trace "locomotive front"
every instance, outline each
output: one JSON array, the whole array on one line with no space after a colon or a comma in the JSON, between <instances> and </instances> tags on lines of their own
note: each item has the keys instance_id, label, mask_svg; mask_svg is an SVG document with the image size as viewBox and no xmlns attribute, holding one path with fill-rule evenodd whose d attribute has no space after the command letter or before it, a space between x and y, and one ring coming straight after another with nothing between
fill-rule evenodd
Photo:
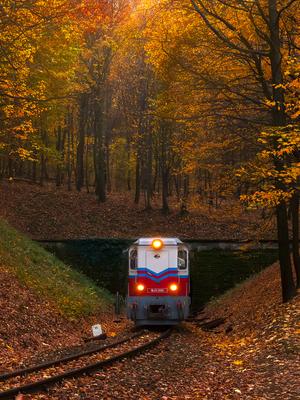
<instances>
[{"instance_id":1,"label":"locomotive front","mask_svg":"<svg viewBox=\"0 0 300 400\"><path fill-rule=\"evenodd\" d=\"M137 240L129 250L129 275L127 305L127 314L130 319L134 321L136 325L173 325L178 323L188 317L190 304L189 257L188 247L177 238L142 238Z\"/></svg>"}]
</instances>

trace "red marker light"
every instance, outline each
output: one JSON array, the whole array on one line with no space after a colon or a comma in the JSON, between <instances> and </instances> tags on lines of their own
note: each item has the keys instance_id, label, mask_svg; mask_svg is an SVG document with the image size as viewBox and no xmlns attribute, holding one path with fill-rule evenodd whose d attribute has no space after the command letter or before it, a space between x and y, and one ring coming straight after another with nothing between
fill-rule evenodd
<instances>
[{"instance_id":1,"label":"red marker light","mask_svg":"<svg viewBox=\"0 0 300 400\"><path fill-rule=\"evenodd\" d=\"M145 287L143 284L138 284L137 286L137 290L140 292L144 291Z\"/></svg>"},{"instance_id":2,"label":"red marker light","mask_svg":"<svg viewBox=\"0 0 300 400\"><path fill-rule=\"evenodd\" d=\"M171 284L170 287L169 287L172 292L174 292L178 290L178 285L176 284Z\"/></svg>"}]
</instances>

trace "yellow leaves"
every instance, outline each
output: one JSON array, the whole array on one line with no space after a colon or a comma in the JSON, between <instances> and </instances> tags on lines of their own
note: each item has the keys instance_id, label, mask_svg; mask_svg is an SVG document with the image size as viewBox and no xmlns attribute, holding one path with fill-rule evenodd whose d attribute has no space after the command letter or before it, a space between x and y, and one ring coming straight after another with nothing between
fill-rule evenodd
<instances>
[{"instance_id":1,"label":"yellow leaves","mask_svg":"<svg viewBox=\"0 0 300 400\"><path fill-rule=\"evenodd\" d=\"M33 156L32 158L32 153L31 151L24 148L18 148L16 152L16 155L22 160L36 161L36 160Z\"/></svg>"},{"instance_id":2,"label":"yellow leaves","mask_svg":"<svg viewBox=\"0 0 300 400\"><path fill-rule=\"evenodd\" d=\"M239 178L254 184L258 189L252 193L240 196L241 201L247 204L249 208L266 207L275 207L283 200L289 200L293 194L298 182L300 175L300 164L295 156L300 151L300 129L296 126L289 125L282 127L271 128L261 133L258 142L265 147L259 152L255 161L240 169L237 174ZM274 160L278 161L281 167L277 168Z\"/></svg>"},{"instance_id":3,"label":"yellow leaves","mask_svg":"<svg viewBox=\"0 0 300 400\"><path fill-rule=\"evenodd\" d=\"M24 133L19 133L21 134L16 134L15 137L20 140L24 141L28 139L28 135Z\"/></svg>"},{"instance_id":4,"label":"yellow leaves","mask_svg":"<svg viewBox=\"0 0 300 400\"><path fill-rule=\"evenodd\" d=\"M49 98L58 98L66 96L74 90L75 69L78 59L78 34L75 29L75 24L71 21L67 4L63 0L37 1L26 4L21 2L19 7L11 7L14 2L7 0L7 12L10 18L0 20L0 40L5 56L0 61L0 86L1 98L0 105L3 121L1 128L1 151L5 152L13 157L36 161L32 154L36 154L40 147L37 143L36 132L39 126L39 119L47 110L47 122L59 117L59 114L65 105L62 101L40 102Z\"/></svg>"},{"instance_id":5,"label":"yellow leaves","mask_svg":"<svg viewBox=\"0 0 300 400\"><path fill-rule=\"evenodd\" d=\"M246 346L251 338L250 338L246 337L248 338L244 338L228 339L224 338L223 340L214 344L214 347L222 350L237 349Z\"/></svg>"},{"instance_id":6,"label":"yellow leaves","mask_svg":"<svg viewBox=\"0 0 300 400\"><path fill-rule=\"evenodd\" d=\"M15 350L11 347L13 346L11 346L7 344L6 343L6 347L9 351L13 352Z\"/></svg>"},{"instance_id":7,"label":"yellow leaves","mask_svg":"<svg viewBox=\"0 0 300 400\"><path fill-rule=\"evenodd\" d=\"M266 99L264 102L264 103L267 107L272 108L276 106L276 102L274 101L273 101Z\"/></svg>"},{"instance_id":8,"label":"yellow leaves","mask_svg":"<svg viewBox=\"0 0 300 400\"><path fill-rule=\"evenodd\" d=\"M290 116L292 117L290 118L294 119L298 119L296 118L300 117L300 109L298 110Z\"/></svg>"},{"instance_id":9,"label":"yellow leaves","mask_svg":"<svg viewBox=\"0 0 300 400\"><path fill-rule=\"evenodd\" d=\"M248 205L249 208L258 208L262 207L271 208L275 207L283 200L287 200L291 198L293 193L291 192L286 192L282 190L277 189L276 190L274 186L271 188L266 187L266 191L260 190L262 191L256 191L253 193L248 195L244 195L240 196L240 200ZM270 189L269 192L267 189Z\"/></svg>"},{"instance_id":10,"label":"yellow leaves","mask_svg":"<svg viewBox=\"0 0 300 400\"><path fill-rule=\"evenodd\" d=\"M287 85L281 84L276 84L278 85L273 85L274 89L286 89Z\"/></svg>"},{"instance_id":11,"label":"yellow leaves","mask_svg":"<svg viewBox=\"0 0 300 400\"><path fill-rule=\"evenodd\" d=\"M238 366L242 366L243 365L243 361L241 360L234 360L232 364Z\"/></svg>"}]
</instances>

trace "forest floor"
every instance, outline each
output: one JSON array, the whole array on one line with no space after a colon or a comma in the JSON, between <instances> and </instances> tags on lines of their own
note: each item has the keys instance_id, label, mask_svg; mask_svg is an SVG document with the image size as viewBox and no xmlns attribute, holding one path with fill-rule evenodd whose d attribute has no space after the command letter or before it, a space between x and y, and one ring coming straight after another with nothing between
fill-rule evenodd
<instances>
[{"instance_id":1,"label":"forest floor","mask_svg":"<svg viewBox=\"0 0 300 400\"><path fill-rule=\"evenodd\" d=\"M108 238L133 238L143 236L178 236L182 238L223 240L230 239L238 240L253 239L275 239L274 222L272 218L263 219L259 211L246 211L238 201L230 202L225 202L217 209L193 198L189 207L190 212L185 216L180 216L178 203L176 199L170 199L171 213L164 216L160 209L160 201L158 197L153 199L153 209L145 212L143 201L137 207L133 201L133 193L112 193L108 195L107 203L99 204L94 193L68 191L64 188L57 188L52 185L42 187L24 182L9 182L5 181L0 183L0 216L7 220L10 224L34 239L58 240L99 237Z\"/></svg>"},{"instance_id":2,"label":"forest floor","mask_svg":"<svg viewBox=\"0 0 300 400\"><path fill-rule=\"evenodd\" d=\"M210 303L200 316L209 318L226 317L225 324L209 332L203 331L200 326L194 323L184 323L167 339L145 354L119 363L91 375L68 381L49 389L47 393L24 396L24 399L55 400L69 399L136 400L182 400L193 399L222 400L227 399L238 400L296 400L300 398L300 366L299 362L300 340L300 294L288 304L281 304L279 270L278 265L273 265L258 275L232 290L216 301Z\"/></svg>"},{"instance_id":3,"label":"forest floor","mask_svg":"<svg viewBox=\"0 0 300 400\"><path fill-rule=\"evenodd\" d=\"M220 298L209 303L198 318L226 318L225 324L211 331L204 331L197 322L186 322L179 326L172 335L150 351L135 358L118 363L99 372L54 386L48 392L25 396L24 399L63 400L67 399L140 400L184 400L188 399L211 400L235 399L244 400L295 400L300 398L300 365L299 361L300 341L300 294L287 304L281 304L279 266L275 264L228 292ZM0 358L2 371L13 368L22 363L30 363L32 356L43 359L67 346L75 346L83 343L84 337L91 335L90 328L94 322L102 323L110 337L127 332L131 325L125 320L120 324L114 324L112 313L102 312L92 317L73 320L64 318L51 301L19 282L12 271L12 257L17 262L22 255L23 259L21 266L26 267L30 258L33 272L40 263L39 253L32 251L25 238L17 237L13 230L1 240L2 254L0 261ZM18 215L25 213L30 228L30 217L37 213L34 205L30 211L30 204L26 198L30 191L29 185L15 184L1 189L2 214L17 207L9 219L14 217L14 225L25 226L18 219ZM64 194L33 187L31 200L35 199L40 206L39 210L49 212L49 197L54 201L60 200L60 208L64 205ZM71 196L77 196L71 193L67 203L72 211ZM44 195L46 200L43 206L40 202ZM5 204L2 195L7 199L11 204ZM98 206L96 202L94 207L108 207L110 205ZM22 208L22 199L26 207ZM20 241L25 244L20 248ZM39 274L41 279L46 274Z\"/></svg>"},{"instance_id":4,"label":"forest floor","mask_svg":"<svg viewBox=\"0 0 300 400\"><path fill-rule=\"evenodd\" d=\"M65 348L84 344L84 339L92 336L91 326L96 323L100 323L107 334L112 337L123 332L127 328L128 324L125 319L120 325L113 322L113 316L111 312L99 312L95 315L90 317L82 317L73 321L63 316L58 310L54 303L45 298L38 295L32 290L19 282L13 274L0 263L0 307L1 311L0 318L0 371L1 373L9 369L13 369L23 364L32 364L31 359L53 351L59 352L60 350Z\"/></svg>"},{"instance_id":5,"label":"forest floor","mask_svg":"<svg viewBox=\"0 0 300 400\"><path fill-rule=\"evenodd\" d=\"M113 336L124 331L129 324L125 320L119 325L113 324L113 297L105 290L97 287L94 283L83 275L67 266L52 255L5 223L0 218L0 363L0 371L15 367L24 362L29 362L31 357L54 350L59 351L59 349L84 343L84 338L91 337L91 326L96 323L100 323L109 336Z\"/></svg>"}]
</instances>

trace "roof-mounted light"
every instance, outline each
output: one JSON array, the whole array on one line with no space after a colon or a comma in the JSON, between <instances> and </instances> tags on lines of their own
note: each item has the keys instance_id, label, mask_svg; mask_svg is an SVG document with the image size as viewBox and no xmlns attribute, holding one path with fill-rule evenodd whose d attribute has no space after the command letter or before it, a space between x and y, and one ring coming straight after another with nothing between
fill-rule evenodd
<instances>
[{"instance_id":1,"label":"roof-mounted light","mask_svg":"<svg viewBox=\"0 0 300 400\"><path fill-rule=\"evenodd\" d=\"M154 239L152 242L152 248L155 250L161 250L163 246L163 241L160 239Z\"/></svg>"}]
</instances>

